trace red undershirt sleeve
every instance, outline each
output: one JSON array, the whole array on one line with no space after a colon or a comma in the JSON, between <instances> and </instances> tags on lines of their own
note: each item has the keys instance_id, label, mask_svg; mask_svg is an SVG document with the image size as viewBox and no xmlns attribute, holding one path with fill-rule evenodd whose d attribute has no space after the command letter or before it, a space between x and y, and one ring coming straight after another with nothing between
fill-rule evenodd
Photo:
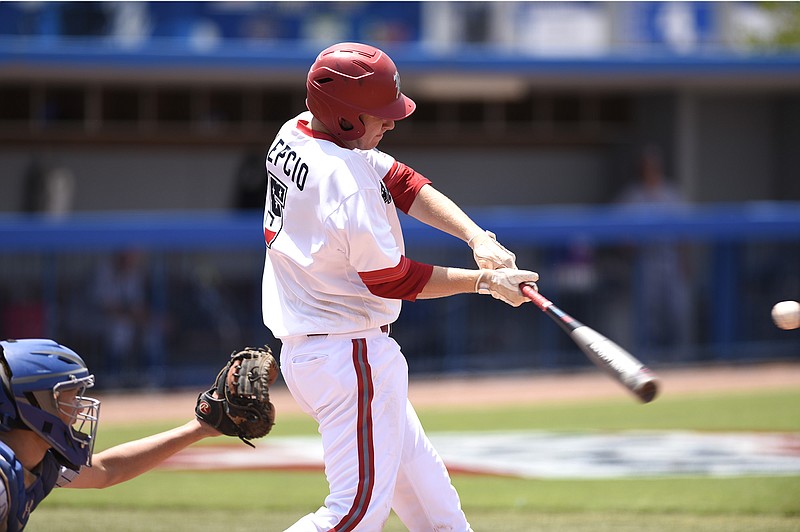
<instances>
[{"instance_id":1,"label":"red undershirt sleeve","mask_svg":"<svg viewBox=\"0 0 800 532\"><path fill-rule=\"evenodd\" d=\"M415 301L417 296L427 284L433 272L433 266L414 261L402 255L399 262L395 267L365 272L359 272L360 277L372 294L389 299L401 299L409 301Z\"/></svg>"},{"instance_id":2,"label":"red undershirt sleeve","mask_svg":"<svg viewBox=\"0 0 800 532\"><path fill-rule=\"evenodd\" d=\"M407 214L414 200L422 187L427 184L431 184L431 181L405 164L395 161L388 173L384 176L383 180L395 202L396 206L403 212Z\"/></svg>"}]
</instances>

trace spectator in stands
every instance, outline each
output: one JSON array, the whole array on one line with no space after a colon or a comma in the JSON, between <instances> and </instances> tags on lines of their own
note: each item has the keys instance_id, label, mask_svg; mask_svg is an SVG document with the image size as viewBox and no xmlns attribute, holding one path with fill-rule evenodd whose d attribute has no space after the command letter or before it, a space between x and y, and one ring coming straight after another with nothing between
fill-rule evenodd
<instances>
[{"instance_id":1,"label":"spectator in stands","mask_svg":"<svg viewBox=\"0 0 800 532\"><path fill-rule=\"evenodd\" d=\"M143 254L137 250L123 250L113 255L106 261L101 264L95 277L92 294L104 339L108 372L106 380L111 385L124 385L123 376L133 378L142 369L134 358L134 353L144 353L150 363L155 359L158 346L159 327L151 313L148 298L148 286L147 263Z\"/></svg>"},{"instance_id":2,"label":"spectator in stands","mask_svg":"<svg viewBox=\"0 0 800 532\"><path fill-rule=\"evenodd\" d=\"M244 154L240 162L235 175L234 208L242 210L256 210L260 211L264 205L266 190L265 155L259 152L249 152Z\"/></svg>"},{"instance_id":3,"label":"spectator in stands","mask_svg":"<svg viewBox=\"0 0 800 532\"><path fill-rule=\"evenodd\" d=\"M669 361L680 361L685 359L691 336L691 304L688 255L679 243L654 240L635 247L635 270L634 295L638 294L642 308L634 308L637 323L636 330L640 331L640 340L645 348L661 354ZM663 156L660 147L651 144L644 147L639 156L637 179L626 188L618 199L619 203L630 208L645 209L649 213L678 210L686 204L678 188L665 176Z\"/></svg>"},{"instance_id":4,"label":"spectator in stands","mask_svg":"<svg viewBox=\"0 0 800 532\"><path fill-rule=\"evenodd\" d=\"M54 217L63 217L72 212L74 202L75 180L74 174L69 168L59 165L48 165L38 158L34 158L29 165L24 175L23 211L33 213L41 213Z\"/></svg>"}]
</instances>

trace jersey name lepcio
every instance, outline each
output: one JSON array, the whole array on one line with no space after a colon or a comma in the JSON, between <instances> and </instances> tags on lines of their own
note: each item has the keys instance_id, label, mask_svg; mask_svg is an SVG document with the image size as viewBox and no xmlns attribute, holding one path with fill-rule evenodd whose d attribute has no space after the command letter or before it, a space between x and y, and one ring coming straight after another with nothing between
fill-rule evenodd
<instances>
[{"instance_id":1,"label":"jersey name lepcio","mask_svg":"<svg viewBox=\"0 0 800 532\"><path fill-rule=\"evenodd\" d=\"M280 159L284 158L283 167L284 174L294 183L301 192L303 190L308 176L309 169L307 164L301 160L301 159L293 149L281 139L278 139L271 147L267 157L268 162L278 167Z\"/></svg>"}]
</instances>

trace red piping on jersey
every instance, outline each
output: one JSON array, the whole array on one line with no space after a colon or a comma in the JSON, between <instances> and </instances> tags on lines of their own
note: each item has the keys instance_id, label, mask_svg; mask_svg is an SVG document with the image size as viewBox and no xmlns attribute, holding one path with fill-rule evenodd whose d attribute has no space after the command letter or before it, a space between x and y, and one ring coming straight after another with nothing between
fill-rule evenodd
<instances>
[{"instance_id":1,"label":"red piping on jersey","mask_svg":"<svg viewBox=\"0 0 800 532\"><path fill-rule=\"evenodd\" d=\"M383 180L387 187L397 207L403 212L407 214L417 195L422 187L431 183L431 181L405 164L395 161L392 167L383 178Z\"/></svg>"},{"instance_id":2,"label":"red piping on jersey","mask_svg":"<svg viewBox=\"0 0 800 532\"><path fill-rule=\"evenodd\" d=\"M367 354L367 343L364 338L352 339L353 349L352 358L357 380L357 425L356 429L357 443L359 481L352 505L347 513L330 532L345 532L354 530L367 514L375 483L374 437L371 404L374 394L371 370Z\"/></svg>"},{"instance_id":3,"label":"red piping on jersey","mask_svg":"<svg viewBox=\"0 0 800 532\"><path fill-rule=\"evenodd\" d=\"M417 296L427 284L433 272L433 266L414 261L402 255L399 262L395 267L365 272L359 272L360 277L371 293L379 297L390 299L401 299L415 302Z\"/></svg>"},{"instance_id":4,"label":"red piping on jersey","mask_svg":"<svg viewBox=\"0 0 800 532\"><path fill-rule=\"evenodd\" d=\"M339 139L328 133L314 130L310 127L309 122L302 120L298 120L297 125L297 129L308 136L320 140L324 140L332 142L343 148L350 149L339 140Z\"/></svg>"}]
</instances>

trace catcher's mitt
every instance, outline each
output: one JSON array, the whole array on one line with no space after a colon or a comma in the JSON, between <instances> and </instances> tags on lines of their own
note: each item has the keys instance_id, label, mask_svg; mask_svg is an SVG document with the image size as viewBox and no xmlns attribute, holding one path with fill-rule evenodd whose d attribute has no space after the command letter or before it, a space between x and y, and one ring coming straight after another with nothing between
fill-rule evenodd
<instances>
[{"instance_id":1,"label":"catcher's mitt","mask_svg":"<svg viewBox=\"0 0 800 532\"><path fill-rule=\"evenodd\" d=\"M262 437L269 433L275 421L275 409L269 398L269 388L277 379L279 367L269 347L262 348L247 348L231 354L231 359L220 371L212 387L198 396L195 412L197 418L211 425L224 434L231 436L237 436L245 443L253 447L249 440Z\"/></svg>"}]
</instances>

